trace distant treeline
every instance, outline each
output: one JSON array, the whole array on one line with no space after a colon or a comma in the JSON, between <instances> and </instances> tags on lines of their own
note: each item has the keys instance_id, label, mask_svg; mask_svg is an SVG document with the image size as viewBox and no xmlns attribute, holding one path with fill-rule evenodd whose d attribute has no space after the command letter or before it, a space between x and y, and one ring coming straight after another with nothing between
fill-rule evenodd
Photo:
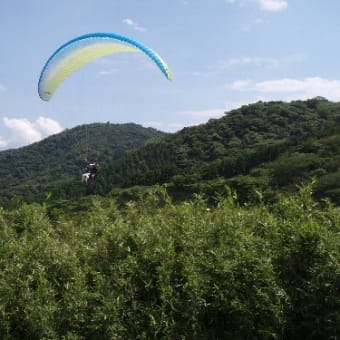
<instances>
[{"instance_id":1,"label":"distant treeline","mask_svg":"<svg viewBox=\"0 0 340 340\"><path fill-rule=\"evenodd\" d=\"M186 128L175 134L163 138L159 142L151 143L133 152L129 152L105 167L104 174L101 178L101 190L110 191L113 185L121 187L167 183L171 186L179 189L182 193L194 191L207 180L210 186L220 186L221 181L235 188L244 191L244 187L252 186L256 189L266 192L268 199L278 191L295 189L296 185L314 176L318 181L317 198L327 197L340 204L340 104L330 102L322 98L316 98L311 100L286 103L278 102L258 103L241 107L228 113L221 119L215 119L196 127ZM241 200L250 199L248 192Z\"/></svg>"},{"instance_id":2,"label":"distant treeline","mask_svg":"<svg viewBox=\"0 0 340 340\"><path fill-rule=\"evenodd\" d=\"M319 200L329 197L335 204L340 204L340 103L330 102L320 96L306 101L280 102L260 102L227 112L221 119L212 119L208 123L184 129L174 134L165 134L152 129L146 129L134 124L119 125L105 124L94 124L73 129L22 149L0 153L4 165L0 173L0 192L3 204L8 206L15 195L28 202L43 201L48 194L55 199L73 199L95 193L105 195L118 188L131 188L135 186L147 186L166 183L172 196L180 200L189 198L197 192L212 196L221 191L226 184L238 192L240 202L252 202L259 191L267 202L274 202L278 193L296 191L296 185L306 182L311 178L316 178L315 198ZM79 140L88 141L89 159L97 159L101 165L99 177L95 185L84 187L79 179L82 168L78 152L82 148Z\"/></svg>"}]
</instances>

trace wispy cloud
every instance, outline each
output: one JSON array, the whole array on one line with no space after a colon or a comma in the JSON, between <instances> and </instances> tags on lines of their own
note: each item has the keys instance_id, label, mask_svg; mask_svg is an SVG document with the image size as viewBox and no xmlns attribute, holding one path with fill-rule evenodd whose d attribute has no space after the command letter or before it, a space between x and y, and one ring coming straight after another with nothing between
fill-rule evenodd
<instances>
[{"instance_id":1,"label":"wispy cloud","mask_svg":"<svg viewBox=\"0 0 340 340\"><path fill-rule=\"evenodd\" d=\"M171 132L175 132L185 127L185 126L189 126L191 124L177 123L168 123L157 121L147 121L140 124L144 126L145 127L151 127L162 131Z\"/></svg>"},{"instance_id":2,"label":"wispy cloud","mask_svg":"<svg viewBox=\"0 0 340 340\"><path fill-rule=\"evenodd\" d=\"M4 85L0 83L0 92L5 92L7 89L8 88Z\"/></svg>"},{"instance_id":3,"label":"wispy cloud","mask_svg":"<svg viewBox=\"0 0 340 340\"><path fill-rule=\"evenodd\" d=\"M256 18L254 22L256 25L261 25L267 22L262 18Z\"/></svg>"},{"instance_id":4,"label":"wispy cloud","mask_svg":"<svg viewBox=\"0 0 340 340\"><path fill-rule=\"evenodd\" d=\"M38 131L36 126L28 120L24 118L22 119L10 118L4 117L3 122L5 126L11 131L12 137L11 139L17 141L18 145L23 144L27 144L35 142L41 139L42 137L41 133Z\"/></svg>"},{"instance_id":5,"label":"wispy cloud","mask_svg":"<svg viewBox=\"0 0 340 340\"><path fill-rule=\"evenodd\" d=\"M245 80L237 80L233 82L226 85L226 87L227 89L243 91L250 91L254 85L252 81L247 79Z\"/></svg>"},{"instance_id":6,"label":"wispy cloud","mask_svg":"<svg viewBox=\"0 0 340 340\"><path fill-rule=\"evenodd\" d=\"M40 116L36 121L36 124L35 124L45 136L56 134L62 131L63 129L59 123L51 118L45 117Z\"/></svg>"},{"instance_id":7,"label":"wispy cloud","mask_svg":"<svg viewBox=\"0 0 340 340\"><path fill-rule=\"evenodd\" d=\"M164 131L170 132L174 132L178 131L183 128L197 125L205 123L211 119L217 119L223 117L225 113L229 111L237 108L248 103L247 101L240 101L230 100L226 102L224 107L218 108L214 108L203 110L188 110L180 111L176 113L177 118L175 122L167 123L169 122L155 121L147 121L140 123L146 127L152 127Z\"/></svg>"},{"instance_id":8,"label":"wispy cloud","mask_svg":"<svg viewBox=\"0 0 340 340\"><path fill-rule=\"evenodd\" d=\"M244 23L241 27L243 32L248 32L252 31L254 27L258 27L258 26L266 24L269 21L262 19L264 18L256 18L256 19L249 23L245 24Z\"/></svg>"},{"instance_id":9,"label":"wispy cloud","mask_svg":"<svg viewBox=\"0 0 340 340\"><path fill-rule=\"evenodd\" d=\"M263 69L270 70L278 69L282 67L299 64L307 60L307 56L300 54L293 54L291 55L281 56L276 58L272 57L250 56L237 57L227 58L228 59L218 61L215 66L211 66L208 71L212 74L220 73L226 70L241 69L253 69L255 68L263 70ZM198 72L196 75L200 75Z\"/></svg>"},{"instance_id":10,"label":"wispy cloud","mask_svg":"<svg viewBox=\"0 0 340 340\"><path fill-rule=\"evenodd\" d=\"M136 22L130 18L125 18L124 20L123 18L123 23L124 23L132 28L137 31L141 32L145 32L146 30L146 28L140 25Z\"/></svg>"},{"instance_id":11,"label":"wispy cloud","mask_svg":"<svg viewBox=\"0 0 340 340\"><path fill-rule=\"evenodd\" d=\"M189 110L181 111L177 112L178 116L182 116L182 118L180 118L180 121L184 121L183 127L186 126L191 126L205 123L210 119L219 118L223 116L225 111L226 111L225 108L210 108L212 109L200 110Z\"/></svg>"},{"instance_id":12,"label":"wispy cloud","mask_svg":"<svg viewBox=\"0 0 340 340\"><path fill-rule=\"evenodd\" d=\"M6 139L0 136L0 148L10 147L13 148L22 146L30 144L38 141L50 135L58 133L62 131L63 129L60 124L56 121L52 119L45 117L39 117L34 123L25 118L12 118L4 117L3 122L4 126L9 130L9 138Z\"/></svg>"},{"instance_id":13,"label":"wispy cloud","mask_svg":"<svg viewBox=\"0 0 340 340\"><path fill-rule=\"evenodd\" d=\"M214 108L216 109L198 110L192 110L182 111L178 112L178 114L184 116L188 116L201 119L204 118L204 119L215 118L223 116L224 113L224 109L222 108Z\"/></svg>"},{"instance_id":14,"label":"wispy cloud","mask_svg":"<svg viewBox=\"0 0 340 340\"><path fill-rule=\"evenodd\" d=\"M160 121L146 121L141 124L146 127L152 127L164 131L175 132L185 127L201 124L212 118L218 118L223 116L225 111L226 110L222 108L218 109L214 109L200 110L190 110L177 112L177 121L169 123L164 122Z\"/></svg>"},{"instance_id":15,"label":"wispy cloud","mask_svg":"<svg viewBox=\"0 0 340 340\"><path fill-rule=\"evenodd\" d=\"M261 8L264 10L268 11L275 12L281 11L287 9L288 5L288 2L284 0L258 0L259 3Z\"/></svg>"},{"instance_id":16,"label":"wispy cloud","mask_svg":"<svg viewBox=\"0 0 340 340\"><path fill-rule=\"evenodd\" d=\"M288 8L288 1L284 0L225 0L226 3L231 4L236 4L236 3L243 6L246 3L254 2L258 4L259 7L263 10L273 12L278 12L284 10Z\"/></svg>"},{"instance_id":17,"label":"wispy cloud","mask_svg":"<svg viewBox=\"0 0 340 340\"><path fill-rule=\"evenodd\" d=\"M280 65L288 62L293 62L293 58L291 61L287 58L275 59L276 58L254 57L237 57L235 58L227 58L226 60L222 60L218 61L215 65L209 65L204 67L206 68L198 71L197 70L193 72L192 71L191 75L197 77L205 77L203 78L213 77L219 74L223 73L227 70L235 69L237 68L254 67L264 69L272 69L280 67ZM295 62L299 60L296 59Z\"/></svg>"},{"instance_id":18,"label":"wispy cloud","mask_svg":"<svg viewBox=\"0 0 340 340\"><path fill-rule=\"evenodd\" d=\"M318 96L322 96L331 100L340 101L340 80L332 80L319 77L308 77L310 78L299 79L283 78L285 79L269 80L260 82L256 82L249 80L238 80L232 83L225 85L227 89L246 92L245 91L263 95L269 98L275 97L283 100L304 99L312 98Z\"/></svg>"},{"instance_id":19,"label":"wispy cloud","mask_svg":"<svg viewBox=\"0 0 340 340\"><path fill-rule=\"evenodd\" d=\"M8 143L4 138L0 136L0 149L3 149L7 147Z\"/></svg>"},{"instance_id":20,"label":"wispy cloud","mask_svg":"<svg viewBox=\"0 0 340 340\"><path fill-rule=\"evenodd\" d=\"M306 60L306 56L297 54L295 55L289 55L276 58L266 57L253 56L235 57L229 58L222 60L217 61L215 65L207 65L201 70L197 70L191 73L192 76L198 77L211 78L223 73L227 70L242 69L250 69L257 68L263 70L271 70L278 69L281 67L289 65L297 64L301 63Z\"/></svg>"},{"instance_id":21,"label":"wispy cloud","mask_svg":"<svg viewBox=\"0 0 340 340\"><path fill-rule=\"evenodd\" d=\"M277 68L280 64L282 61L279 59L272 58L258 57L242 57L240 58L231 58L221 63L221 68L228 69L236 67L251 66L259 67L264 68L264 67L269 68Z\"/></svg>"}]
</instances>

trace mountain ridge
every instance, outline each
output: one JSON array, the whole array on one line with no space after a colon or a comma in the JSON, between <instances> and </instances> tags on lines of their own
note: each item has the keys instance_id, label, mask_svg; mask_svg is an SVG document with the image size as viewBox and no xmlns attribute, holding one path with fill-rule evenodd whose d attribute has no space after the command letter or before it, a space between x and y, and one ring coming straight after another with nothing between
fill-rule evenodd
<instances>
[{"instance_id":1,"label":"mountain ridge","mask_svg":"<svg viewBox=\"0 0 340 340\"><path fill-rule=\"evenodd\" d=\"M340 165L340 103L334 103L320 97L304 101L299 100L286 103L280 101L262 102L246 105L229 112L222 118L209 120L206 124L185 128L174 134L167 136L156 143L145 146L114 161L107 168L106 178L110 184L125 187L136 185L171 183L183 188L184 183L187 187L208 180L215 180L219 178L229 179L239 176L250 176L252 181L261 181L275 190L283 186L293 186L313 176L320 178L326 175L333 174L332 182L336 182ZM287 163L292 169L284 175L292 178L285 178L279 170ZM284 163L279 166L281 157L286 157ZM235 187L239 189L239 182Z\"/></svg>"},{"instance_id":2,"label":"mountain ridge","mask_svg":"<svg viewBox=\"0 0 340 340\"><path fill-rule=\"evenodd\" d=\"M45 193L52 192L54 197L66 199L96 192L105 195L115 188L129 188L135 186L148 186L156 184L166 184L175 197L187 196L196 193L214 195L227 185L239 192L240 200L245 202L254 199L254 192L264 192L265 197L272 199L281 191L293 189L302 182L315 178L319 181L316 191L319 198L327 197L338 203L340 198L340 103L331 102L320 96L306 101L298 100L287 103L279 101L259 102L243 106L227 113L219 119L210 119L207 123L185 128L173 134L168 134L152 129L146 129L134 124L116 125L116 129L121 130L116 139L124 145L108 152L109 144L99 140L99 134L92 132L87 134L93 139L86 144L99 142L98 146L89 150L100 150L101 159L89 151L88 159L100 159L102 164L100 174L94 187L85 187L80 183L79 176L82 169L80 157L76 154L84 149L78 138L77 131L86 136L84 128L78 127L73 129L72 152L59 150L59 158L65 166L47 161L35 163L25 169L19 162L8 184L3 168L0 172L0 193L9 199L16 195L25 198L27 192L31 192L30 202ZM52 150L51 141L57 139L66 149L70 147L63 139L63 134L44 141ZM39 159L34 146L30 146L24 149L34 159ZM4 161L4 153L0 153L0 161ZM25 178L25 170L31 172Z\"/></svg>"},{"instance_id":3,"label":"mountain ridge","mask_svg":"<svg viewBox=\"0 0 340 340\"><path fill-rule=\"evenodd\" d=\"M145 128L134 123L114 124L108 122L101 123L84 124L48 137L38 142L20 148L7 150L0 152L0 161L3 165L0 170L0 194L2 198L16 195L25 197L31 193L35 194L42 191L52 183L67 181L79 178L87 161L97 160L101 163L118 158L127 151L136 149L148 141L165 136L165 133L152 128Z\"/></svg>"}]
</instances>

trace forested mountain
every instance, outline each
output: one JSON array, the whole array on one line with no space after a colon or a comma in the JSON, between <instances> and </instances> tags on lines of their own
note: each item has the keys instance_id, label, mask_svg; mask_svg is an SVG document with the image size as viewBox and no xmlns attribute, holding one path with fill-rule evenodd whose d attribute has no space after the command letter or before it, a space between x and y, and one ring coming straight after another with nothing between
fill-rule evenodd
<instances>
[{"instance_id":1,"label":"forested mountain","mask_svg":"<svg viewBox=\"0 0 340 340\"><path fill-rule=\"evenodd\" d=\"M251 191L258 190L266 191L267 196L271 196L272 192L283 187L289 188L312 176L319 178L318 194L322 196L327 191L329 197L339 202L340 186L340 103L330 102L320 96L306 101L294 101L290 103L278 102L260 102L233 110L220 119L212 119L208 123L184 129L177 133L166 137L156 143L149 144L112 162L101 179L109 190L113 184L126 187L135 185L148 185L168 182L175 191L187 192L201 191L200 186L205 185L213 191L226 183L233 187L248 199Z\"/></svg>"},{"instance_id":2,"label":"forested mountain","mask_svg":"<svg viewBox=\"0 0 340 340\"><path fill-rule=\"evenodd\" d=\"M114 126L99 124L78 127L25 148L0 153L3 166L1 182L1 197L19 195L0 205L0 333L4 339L179 339L337 339L339 335L340 305L340 205L340 142L340 103L331 103L321 97L306 101L258 103L241 107L228 113L222 118L168 135L132 124ZM89 145L89 158L100 158L102 166L98 180L89 185L82 184L77 173L81 168L81 154L87 153L85 145Z\"/></svg>"},{"instance_id":3,"label":"forested mountain","mask_svg":"<svg viewBox=\"0 0 340 340\"><path fill-rule=\"evenodd\" d=\"M0 153L0 160L4 166L0 169L0 178L2 201L16 195L30 201L43 200L47 193L51 193L53 197L66 199L94 192L101 194L107 194L115 188L124 188L167 183L168 191L177 199L186 198L194 193L202 193L212 196L219 192L224 192L226 185L237 191L240 202L251 201L260 196L265 199L274 200L278 192L296 190L296 186L312 178L316 178L315 193L316 198L327 197L339 204L340 198L340 103L334 103L320 97L304 101L280 102L259 102L228 112L221 119L211 119L208 123L184 129L174 134L165 134L153 129L146 129L133 124L120 125L104 124L93 124L72 129L27 147ZM85 156L89 159L99 159L102 165L100 176L94 187L86 187L80 183L79 178Z\"/></svg>"},{"instance_id":4,"label":"forested mountain","mask_svg":"<svg viewBox=\"0 0 340 340\"><path fill-rule=\"evenodd\" d=\"M151 128L145 128L134 123L126 124L95 123L93 124L79 126L49 137L39 142L20 148L0 152L0 192L1 202L15 195L22 197L32 197L46 190L49 186L72 181L79 181L80 175L87 161L97 160L101 163L114 160L122 156L125 152L136 149L149 141L162 137L166 134Z\"/></svg>"}]
</instances>

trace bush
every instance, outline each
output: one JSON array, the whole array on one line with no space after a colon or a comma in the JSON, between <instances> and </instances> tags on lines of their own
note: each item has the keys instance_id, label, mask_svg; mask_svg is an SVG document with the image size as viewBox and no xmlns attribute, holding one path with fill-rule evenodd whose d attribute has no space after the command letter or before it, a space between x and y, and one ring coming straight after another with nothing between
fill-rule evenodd
<instances>
[{"instance_id":1,"label":"bush","mask_svg":"<svg viewBox=\"0 0 340 340\"><path fill-rule=\"evenodd\" d=\"M23 205L13 212L0 210L0 333L4 339L233 339L335 338L339 335L340 315L340 259L339 248L340 210L327 203L322 209L312 199L310 186L301 187L298 196L284 196L270 208L261 203L256 206L241 207L236 204L232 195L218 200L213 208L200 195L189 201L173 204L162 186L142 193L140 200L127 202L121 211L113 198L93 198L88 210L72 215L60 216L60 211L49 220L47 206Z\"/></svg>"}]
</instances>

